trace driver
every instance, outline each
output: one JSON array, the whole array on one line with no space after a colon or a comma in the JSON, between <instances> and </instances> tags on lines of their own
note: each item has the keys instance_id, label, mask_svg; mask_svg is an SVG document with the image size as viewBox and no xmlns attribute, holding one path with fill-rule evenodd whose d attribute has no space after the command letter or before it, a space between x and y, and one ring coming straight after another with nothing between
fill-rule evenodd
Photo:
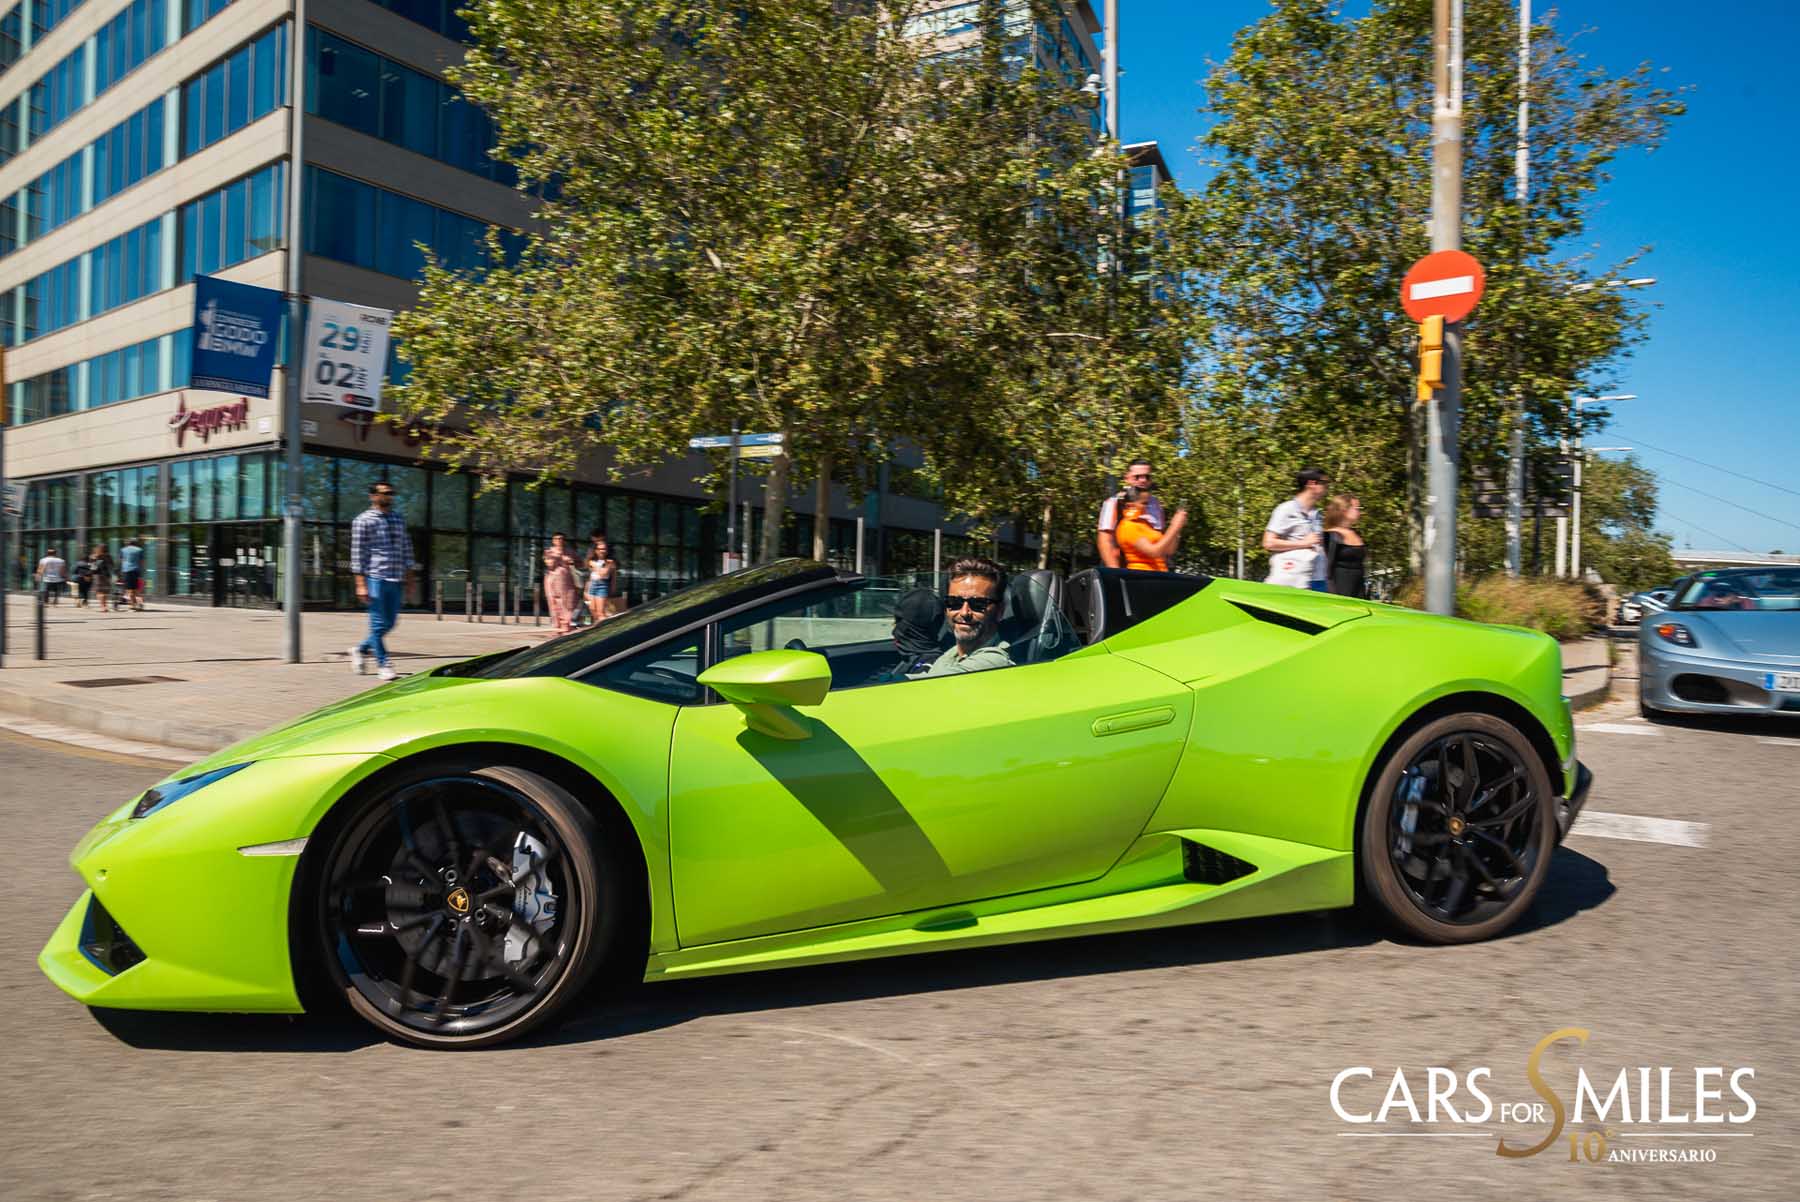
<instances>
[{"instance_id":1,"label":"driver","mask_svg":"<svg viewBox=\"0 0 1800 1202\"><path fill-rule=\"evenodd\" d=\"M1004 612L1005 573L999 565L984 557L963 557L952 564L949 574L949 586L943 600L945 616L955 640L954 645L935 660L922 675L928 677L974 672L1014 665L1008 643L998 637L998 627Z\"/></svg>"}]
</instances>

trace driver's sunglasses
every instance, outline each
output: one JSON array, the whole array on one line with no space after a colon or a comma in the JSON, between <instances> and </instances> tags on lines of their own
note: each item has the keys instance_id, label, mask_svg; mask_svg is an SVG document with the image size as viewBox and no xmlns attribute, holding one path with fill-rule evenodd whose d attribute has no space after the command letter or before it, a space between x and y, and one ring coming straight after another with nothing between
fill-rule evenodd
<instances>
[{"instance_id":1,"label":"driver's sunglasses","mask_svg":"<svg viewBox=\"0 0 1800 1202\"><path fill-rule=\"evenodd\" d=\"M984 614L993 605L997 603L997 599L985 596L967 596L945 595L942 599L945 610L951 612L959 611L965 604L976 614Z\"/></svg>"}]
</instances>

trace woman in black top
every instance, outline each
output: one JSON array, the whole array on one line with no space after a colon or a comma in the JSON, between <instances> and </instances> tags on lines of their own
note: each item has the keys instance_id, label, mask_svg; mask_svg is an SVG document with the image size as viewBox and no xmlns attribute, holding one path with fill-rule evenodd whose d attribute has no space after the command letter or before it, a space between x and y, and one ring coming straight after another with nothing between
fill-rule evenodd
<instances>
[{"instance_id":1,"label":"woman in black top","mask_svg":"<svg viewBox=\"0 0 1800 1202\"><path fill-rule=\"evenodd\" d=\"M1359 499L1352 495L1339 495L1331 498L1325 507L1322 520L1327 570L1327 586L1331 593L1356 597L1364 596L1366 545L1354 528L1362 513Z\"/></svg>"}]
</instances>

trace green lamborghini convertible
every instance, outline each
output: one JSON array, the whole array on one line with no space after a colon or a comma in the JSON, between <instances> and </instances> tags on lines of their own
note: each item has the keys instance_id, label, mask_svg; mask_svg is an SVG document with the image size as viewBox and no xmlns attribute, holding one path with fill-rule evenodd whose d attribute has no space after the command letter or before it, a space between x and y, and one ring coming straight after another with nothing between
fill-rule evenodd
<instances>
[{"instance_id":1,"label":"green lamborghini convertible","mask_svg":"<svg viewBox=\"0 0 1800 1202\"><path fill-rule=\"evenodd\" d=\"M52 982L91 1007L292 1013L340 998L388 1036L426 1046L483 1046L514 1038L555 1018L594 980L662 979L1364 904L1413 940L1460 943L1502 933L1531 905L1585 793L1555 644L1544 636L1315 593L1224 579L1113 570L1012 575L993 608L1009 666L926 676L896 646L896 612L942 612L941 602L810 561L786 560L708 581L567 637L440 668L362 694L212 756L126 803L81 840L70 860L87 886L38 959Z\"/></svg>"}]
</instances>

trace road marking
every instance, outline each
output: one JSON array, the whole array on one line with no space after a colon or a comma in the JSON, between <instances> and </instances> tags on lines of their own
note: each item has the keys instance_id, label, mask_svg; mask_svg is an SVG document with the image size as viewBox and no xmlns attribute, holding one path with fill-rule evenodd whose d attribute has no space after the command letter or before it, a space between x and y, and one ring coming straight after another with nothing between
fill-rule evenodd
<instances>
[{"instance_id":1,"label":"road marking","mask_svg":"<svg viewBox=\"0 0 1800 1202\"><path fill-rule=\"evenodd\" d=\"M1780 746L1795 747L1800 747L1800 739L1772 737L1759 737L1758 742L1763 744Z\"/></svg>"},{"instance_id":2,"label":"road marking","mask_svg":"<svg viewBox=\"0 0 1800 1202\"><path fill-rule=\"evenodd\" d=\"M1664 733L1660 729L1647 725L1637 725L1629 723L1600 722L1575 726L1577 731L1659 737Z\"/></svg>"},{"instance_id":3,"label":"road marking","mask_svg":"<svg viewBox=\"0 0 1800 1202\"><path fill-rule=\"evenodd\" d=\"M1569 834L1696 847L1707 847L1710 824L1588 810L1584 810L1578 816Z\"/></svg>"}]
</instances>

